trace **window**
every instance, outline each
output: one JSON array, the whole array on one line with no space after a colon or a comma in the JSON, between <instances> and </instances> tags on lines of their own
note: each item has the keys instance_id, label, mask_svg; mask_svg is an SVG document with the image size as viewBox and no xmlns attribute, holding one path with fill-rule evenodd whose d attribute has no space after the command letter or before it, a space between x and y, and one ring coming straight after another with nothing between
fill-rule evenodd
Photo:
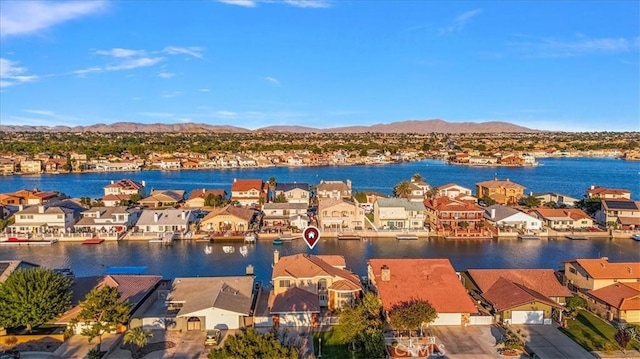
<instances>
[{"instance_id":1,"label":"window","mask_svg":"<svg viewBox=\"0 0 640 359\"><path fill-rule=\"evenodd\" d=\"M62 219L63 217L63 215L57 215L57 219Z\"/></svg>"},{"instance_id":2,"label":"window","mask_svg":"<svg viewBox=\"0 0 640 359\"><path fill-rule=\"evenodd\" d=\"M353 294L349 292L338 292L337 294L338 298L346 299L353 298Z\"/></svg>"},{"instance_id":3,"label":"window","mask_svg":"<svg viewBox=\"0 0 640 359\"><path fill-rule=\"evenodd\" d=\"M279 281L279 285L280 287L284 287L286 288L291 287L291 284L290 280L281 280Z\"/></svg>"},{"instance_id":4,"label":"window","mask_svg":"<svg viewBox=\"0 0 640 359\"><path fill-rule=\"evenodd\" d=\"M574 273L576 273L576 269L572 267L569 268L570 273L576 274Z\"/></svg>"},{"instance_id":5,"label":"window","mask_svg":"<svg viewBox=\"0 0 640 359\"><path fill-rule=\"evenodd\" d=\"M318 290L326 290L327 288L327 280L325 279L320 279L318 282Z\"/></svg>"}]
</instances>

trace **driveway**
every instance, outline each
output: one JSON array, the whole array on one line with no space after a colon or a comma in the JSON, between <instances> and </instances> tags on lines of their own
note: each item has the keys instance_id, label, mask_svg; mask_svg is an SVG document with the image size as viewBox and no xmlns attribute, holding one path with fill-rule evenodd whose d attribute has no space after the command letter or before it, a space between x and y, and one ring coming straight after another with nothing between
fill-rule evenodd
<instances>
[{"instance_id":1,"label":"driveway","mask_svg":"<svg viewBox=\"0 0 640 359\"><path fill-rule=\"evenodd\" d=\"M493 326L470 326L466 327L454 326L432 326L429 328L431 335L435 336L438 344L442 344L446 357L453 359L469 359L476 358L480 359L489 358L496 358L498 355L495 346L496 342L503 336L499 329Z\"/></svg>"},{"instance_id":2,"label":"driveway","mask_svg":"<svg viewBox=\"0 0 640 359\"><path fill-rule=\"evenodd\" d=\"M516 331L520 328L526 335L526 346L541 359L557 359L594 358L592 354L587 351L578 344L557 329L556 325L512 325L512 330Z\"/></svg>"},{"instance_id":3,"label":"driveway","mask_svg":"<svg viewBox=\"0 0 640 359\"><path fill-rule=\"evenodd\" d=\"M175 351L171 357L177 359L195 359L208 356L209 349L206 350L204 344L206 335L206 331L188 331L181 333L179 340L176 344Z\"/></svg>"}]
</instances>

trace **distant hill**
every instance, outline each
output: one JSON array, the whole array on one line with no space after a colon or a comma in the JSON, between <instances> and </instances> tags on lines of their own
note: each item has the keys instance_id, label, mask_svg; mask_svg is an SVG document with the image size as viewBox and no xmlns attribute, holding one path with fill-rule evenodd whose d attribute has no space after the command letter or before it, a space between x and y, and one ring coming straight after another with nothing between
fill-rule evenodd
<instances>
[{"instance_id":1,"label":"distant hill","mask_svg":"<svg viewBox=\"0 0 640 359\"><path fill-rule=\"evenodd\" d=\"M435 132L440 133L492 133L509 132L513 133L528 132L536 132L536 130L505 122L472 122L456 123L436 119L432 120L414 120L367 126L355 126L328 128L324 129L299 126L272 126L261 128L254 131L269 132L312 133L364 133L368 132L383 133L416 133L423 134ZM146 124L127 122L119 122L111 124L98 124L86 126L77 126L73 127L63 126L48 127L44 126L0 126L0 131L11 132L139 132L153 133L157 132L202 133L212 132L217 133L245 133L253 131L241 127L212 125L191 123L167 124L158 123L154 124Z\"/></svg>"}]
</instances>

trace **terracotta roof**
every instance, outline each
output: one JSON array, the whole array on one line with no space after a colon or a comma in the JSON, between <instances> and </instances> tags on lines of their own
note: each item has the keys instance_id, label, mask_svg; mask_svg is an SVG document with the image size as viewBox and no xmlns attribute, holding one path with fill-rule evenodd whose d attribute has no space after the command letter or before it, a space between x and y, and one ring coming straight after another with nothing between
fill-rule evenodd
<instances>
[{"instance_id":1,"label":"terracotta roof","mask_svg":"<svg viewBox=\"0 0 640 359\"><path fill-rule=\"evenodd\" d=\"M539 207L533 210L541 216L546 219L561 218L568 218L575 221L582 219L590 219L592 218L581 209L573 208L562 209L548 208Z\"/></svg>"},{"instance_id":2,"label":"terracotta roof","mask_svg":"<svg viewBox=\"0 0 640 359\"><path fill-rule=\"evenodd\" d=\"M340 280L333 282L331 286L329 286L328 290L343 291L353 291L362 290L361 286L354 283L350 281L344 280Z\"/></svg>"},{"instance_id":3,"label":"terracotta roof","mask_svg":"<svg viewBox=\"0 0 640 359\"><path fill-rule=\"evenodd\" d=\"M231 187L231 191L248 191L254 189L258 191L263 191L263 181L260 179L235 179Z\"/></svg>"},{"instance_id":4,"label":"terracotta roof","mask_svg":"<svg viewBox=\"0 0 640 359\"><path fill-rule=\"evenodd\" d=\"M485 292L481 296L491 303L496 311L501 311L516 307L535 301L541 302L557 308L563 308L563 306L551 300L544 295L536 291L526 288L503 277L501 277Z\"/></svg>"},{"instance_id":5,"label":"terracotta roof","mask_svg":"<svg viewBox=\"0 0 640 359\"><path fill-rule=\"evenodd\" d=\"M215 208L204 217L201 222L205 222L211 219L220 215L230 215L249 221L252 219L255 214L255 210L249 208L243 207L239 207L231 205L226 206L221 208Z\"/></svg>"},{"instance_id":6,"label":"terracotta roof","mask_svg":"<svg viewBox=\"0 0 640 359\"><path fill-rule=\"evenodd\" d=\"M468 212L478 212L482 213L485 211L483 209L476 205L465 201L461 201L449 198L450 197L440 197L435 199L425 199L423 203L424 203L425 207L437 211L445 211Z\"/></svg>"},{"instance_id":7,"label":"terracotta roof","mask_svg":"<svg viewBox=\"0 0 640 359\"><path fill-rule=\"evenodd\" d=\"M110 194L103 197L102 198L103 201L115 201L130 200L131 196L132 195L124 194L118 195Z\"/></svg>"},{"instance_id":8,"label":"terracotta roof","mask_svg":"<svg viewBox=\"0 0 640 359\"><path fill-rule=\"evenodd\" d=\"M321 181L319 185L317 187L317 191L341 191L339 192L347 191L347 193L350 189L346 183L341 181Z\"/></svg>"},{"instance_id":9,"label":"terracotta roof","mask_svg":"<svg viewBox=\"0 0 640 359\"><path fill-rule=\"evenodd\" d=\"M327 257L304 254L297 254L295 255L281 257L278 262L273 268L272 278L282 277L305 278L313 278L317 276L326 276L350 281L355 285L361 288L360 278L352 272L344 268L344 259L340 260L334 256Z\"/></svg>"},{"instance_id":10,"label":"terracotta roof","mask_svg":"<svg viewBox=\"0 0 640 359\"><path fill-rule=\"evenodd\" d=\"M550 269L469 269L467 272L469 276L478 287L481 293L488 291L500 278L504 278L528 288L543 294L548 297L569 297L573 295L570 290L559 282L555 274L554 270Z\"/></svg>"},{"instance_id":11,"label":"terracotta roof","mask_svg":"<svg viewBox=\"0 0 640 359\"><path fill-rule=\"evenodd\" d=\"M204 189L195 189L190 192L188 199L190 200L196 198L201 198L205 199L210 195L214 196L226 197L227 194L225 190L221 189L206 189L202 188Z\"/></svg>"},{"instance_id":12,"label":"terracotta roof","mask_svg":"<svg viewBox=\"0 0 640 359\"><path fill-rule=\"evenodd\" d=\"M318 209L318 213L320 213L324 210L340 204L344 203L350 206L355 206L355 203L342 199L328 198L323 198L319 200Z\"/></svg>"},{"instance_id":13,"label":"terracotta roof","mask_svg":"<svg viewBox=\"0 0 640 359\"><path fill-rule=\"evenodd\" d=\"M595 186L592 190L590 187L587 191L588 194L595 196L600 196L606 194L615 194L617 195L628 194L632 193L630 191L625 189L609 188L599 186Z\"/></svg>"},{"instance_id":14,"label":"terracotta roof","mask_svg":"<svg viewBox=\"0 0 640 359\"><path fill-rule=\"evenodd\" d=\"M390 309L394 304L415 298L428 300L438 313L476 313L477 309L448 259L370 259L368 262L372 269L379 295L386 310ZM389 267L391 275L390 281L381 281L381 270L383 266Z\"/></svg>"},{"instance_id":15,"label":"terracotta roof","mask_svg":"<svg viewBox=\"0 0 640 359\"><path fill-rule=\"evenodd\" d=\"M127 190L138 190L144 187L141 183L134 181L130 179L123 179L118 181L117 181L106 186L103 188L121 188Z\"/></svg>"},{"instance_id":16,"label":"terracotta roof","mask_svg":"<svg viewBox=\"0 0 640 359\"><path fill-rule=\"evenodd\" d=\"M628 262L610 263L606 257L598 259L578 259L569 262L579 264L589 275L591 277L595 279L640 279L640 262Z\"/></svg>"},{"instance_id":17,"label":"terracotta roof","mask_svg":"<svg viewBox=\"0 0 640 359\"><path fill-rule=\"evenodd\" d=\"M183 305L178 314L181 316L186 315L213 307L230 311L237 313L248 315L251 308L254 277L250 276L224 276L222 277L193 277L175 278L172 286L172 290L167 296L167 301L183 302Z\"/></svg>"},{"instance_id":18,"label":"terracotta roof","mask_svg":"<svg viewBox=\"0 0 640 359\"><path fill-rule=\"evenodd\" d=\"M277 295L277 296L270 298L270 312L275 314L278 313L288 313L303 312L318 313L320 312L319 299L317 295L297 287L293 287L286 291Z\"/></svg>"},{"instance_id":19,"label":"terracotta roof","mask_svg":"<svg viewBox=\"0 0 640 359\"><path fill-rule=\"evenodd\" d=\"M500 180L494 179L496 180L485 181L477 183L476 185L483 187L490 188L509 188L524 189L525 187L514 182L512 182L508 179L504 180Z\"/></svg>"},{"instance_id":20,"label":"terracotta roof","mask_svg":"<svg viewBox=\"0 0 640 359\"><path fill-rule=\"evenodd\" d=\"M590 290L588 294L610 305L615 308L622 310L640 310L640 283L614 283L614 284L595 290Z\"/></svg>"}]
</instances>

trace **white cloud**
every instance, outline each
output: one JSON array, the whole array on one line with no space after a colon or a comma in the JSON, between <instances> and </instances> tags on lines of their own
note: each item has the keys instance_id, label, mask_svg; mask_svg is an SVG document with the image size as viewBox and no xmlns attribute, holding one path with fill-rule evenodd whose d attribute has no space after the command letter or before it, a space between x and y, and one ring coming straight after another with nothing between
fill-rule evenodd
<instances>
[{"instance_id":1,"label":"white cloud","mask_svg":"<svg viewBox=\"0 0 640 359\"><path fill-rule=\"evenodd\" d=\"M210 92L210 89L208 88L202 88L197 91L201 92Z\"/></svg>"},{"instance_id":2,"label":"white cloud","mask_svg":"<svg viewBox=\"0 0 640 359\"><path fill-rule=\"evenodd\" d=\"M257 5L256 1L252 0L218 0L218 2L231 5L235 5L245 7L254 7Z\"/></svg>"},{"instance_id":3,"label":"white cloud","mask_svg":"<svg viewBox=\"0 0 640 359\"><path fill-rule=\"evenodd\" d=\"M168 79L173 77L177 74L163 71L159 73L158 72L158 77L165 79Z\"/></svg>"},{"instance_id":4,"label":"white cloud","mask_svg":"<svg viewBox=\"0 0 640 359\"><path fill-rule=\"evenodd\" d=\"M109 50L96 50L95 53L99 55L111 56L117 58L126 58L136 56L145 56L145 50L136 50L120 48L114 48Z\"/></svg>"},{"instance_id":5,"label":"white cloud","mask_svg":"<svg viewBox=\"0 0 640 359\"><path fill-rule=\"evenodd\" d=\"M171 98L176 97L182 94L184 92L178 91L162 91L161 93L161 97L164 98Z\"/></svg>"},{"instance_id":6,"label":"white cloud","mask_svg":"<svg viewBox=\"0 0 640 359\"><path fill-rule=\"evenodd\" d=\"M85 75L90 73L94 73L112 71L132 70L133 69L152 66L158 64L165 59L162 57L145 57L146 52L143 50L133 50L118 48L107 50L100 50L94 51L95 54L112 57L114 59L114 63L102 66L94 66L83 69L73 71L72 73L76 75Z\"/></svg>"},{"instance_id":7,"label":"white cloud","mask_svg":"<svg viewBox=\"0 0 640 359\"><path fill-rule=\"evenodd\" d=\"M16 62L4 58L0 58L0 88L8 87L21 84L32 81L37 79L38 77L34 75L27 75L28 69L25 67L16 66Z\"/></svg>"},{"instance_id":8,"label":"white cloud","mask_svg":"<svg viewBox=\"0 0 640 359\"><path fill-rule=\"evenodd\" d=\"M446 35L459 32L463 30L467 23L474 17L478 16L482 11L482 9L474 9L476 10L471 10L463 13L457 16L452 22L449 26L438 28L438 35Z\"/></svg>"},{"instance_id":9,"label":"white cloud","mask_svg":"<svg viewBox=\"0 0 640 359\"><path fill-rule=\"evenodd\" d=\"M46 110L23 110L23 112L40 115L45 116L55 116L55 112L54 111Z\"/></svg>"},{"instance_id":10,"label":"white cloud","mask_svg":"<svg viewBox=\"0 0 640 359\"><path fill-rule=\"evenodd\" d=\"M17 35L30 35L59 24L74 19L99 12L106 8L108 2L100 0L95 0L91 1L0 1L0 37L5 37Z\"/></svg>"},{"instance_id":11,"label":"white cloud","mask_svg":"<svg viewBox=\"0 0 640 359\"><path fill-rule=\"evenodd\" d=\"M633 39L619 38L588 38L580 34L575 41L560 41L553 39L543 39L525 36L519 36L527 40L508 43L510 46L514 47L523 53L526 57L570 57L589 54L623 53L637 50L640 46L640 38Z\"/></svg>"},{"instance_id":12,"label":"white cloud","mask_svg":"<svg viewBox=\"0 0 640 359\"><path fill-rule=\"evenodd\" d=\"M162 51L163 53L175 55L176 54L183 54L192 56L201 59L205 58L204 57L201 52L205 49L201 47L184 47L170 46L166 46Z\"/></svg>"},{"instance_id":13,"label":"white cloud","mask_svg":"<svg viewBox=\"0 0 640 359\"><path fill-rule=\"evenodd\" d=\"M142 58L132 59L124 61L116 65L110 65L105 67L105 70L110 71L128 70L137 68L141 67L145 67L152 66L162 61L164 59L161 57L144 57Z\"/></svg>"},{"instance_id":14,"label":"white cloud","mask_svg":"<svg viewBox=\"0 0 640 359\"><path fill-rule=\"evenodd\" d=\"M326 8L330 7L330 0L217 0L218 2L230 5L233 5L250 8L256 7L259 3L282 4L289 5L294 7L305 8Z\"/></svg>"},{"instance_id":15,"label":"white cloud","mask_svg":"<svg viewBox=\"0 0 640 359\"><path fill-rule=\"evenodd\" d=\"M214 114L215 117L222 118L233 118L237 117L238 113L236 112L224 110L219 110L221 111L216 111Z\"/></svg>"},{"instance_id":16,"label":"white cloud","mask_svg":"<svg viewBox=\"0 0 640 359\"><path fill-rule=\"evenodd\" d=\"M265 77L264 79L269 82L277 86L280 86L281 84L278 79L277 79L273 77Z\"/></svg>"},{"instance_id":17,"label":"white cloud","mask_svg":"<svg viewBox=\"0 0 640 359\"><path fill-rule=\"evenodd\" d=\"M330 6L328 1L324 0L285 0L284 2L292 6L304 8L326 8Z\"/></svg>"},{"instance_id":18,"label":"white cloud","mask_svg":"<svg viewBox=\"0 0 640 359\"><path fill-rule=\"evenodd\" d=\"M175 117L175 114L171 113L163 112L142 112L137 114L140 116L156 118L171 118Z\"/></svg>"}]
</instances>

